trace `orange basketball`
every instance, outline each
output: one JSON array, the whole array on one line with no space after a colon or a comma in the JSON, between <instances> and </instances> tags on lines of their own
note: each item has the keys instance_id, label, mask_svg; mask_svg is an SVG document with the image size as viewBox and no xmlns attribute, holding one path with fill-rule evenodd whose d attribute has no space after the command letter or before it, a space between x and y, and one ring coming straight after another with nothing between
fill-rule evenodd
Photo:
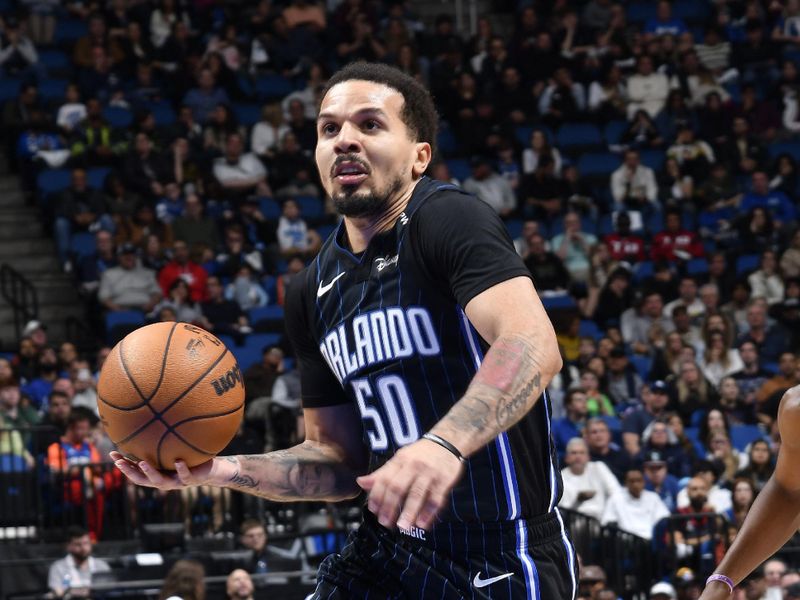
<instances>
[{"instance_id":1,"label":"orange basketball","mask_svg":"<svg viewBox=\"0 0 800 600\"><path fill-rule=\"evenodd\" d=\"M235 434L243 417L245 392L241 373L235 358L221 341L203 329L186 323L163 322L142 327L129 334L114 347L104 363L98 382L98 406L101 420L109 436L123 454L132 460L144 460L160 469L173 469L175 460L182 459L191 467L211 459L228 444Z\"/></svg>"}]
</instances>

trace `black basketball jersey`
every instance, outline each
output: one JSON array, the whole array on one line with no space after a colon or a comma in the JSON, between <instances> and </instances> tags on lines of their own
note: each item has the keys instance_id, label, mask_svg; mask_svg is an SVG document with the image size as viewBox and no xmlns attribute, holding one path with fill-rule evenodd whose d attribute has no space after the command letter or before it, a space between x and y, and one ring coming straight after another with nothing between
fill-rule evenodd
<instances>
[{"instance_id":1,"label":"black basketball jersey","mask_svg":"<svg viewBox=\"0 0 800 600\"><path fill-rule=\"evenodd\" d=\"M474 296L502 281L531 274L516 253L503 223L488 205L452 185L424 177L418 182L407 207L392 229L373 238L365 251L356 256L347 249L343 224L331 235L312 264L295 281L286 301L287 330L298 357L304 407L320 407L355 401L362 417L364 441L371 451L370 472L378 468L399 448L415 441L428 430L462 397L476 372L488 345L479 337L463 311ZM469 458L465 474L453 492L444 521L497 521L532 517L550 512L560 499L561 480L550 432L549 403L545 395L521 421Z\"/></svg>"}]
</instances>

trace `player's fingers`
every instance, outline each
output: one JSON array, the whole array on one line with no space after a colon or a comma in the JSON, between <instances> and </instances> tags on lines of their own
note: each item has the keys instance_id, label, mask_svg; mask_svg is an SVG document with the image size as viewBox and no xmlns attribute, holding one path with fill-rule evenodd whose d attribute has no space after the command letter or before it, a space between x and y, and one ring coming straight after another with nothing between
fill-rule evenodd
<instances>
[{"instance_id":1,"label":"player's fingers","mask_svg":"<svg viewBox=\"0 0 800 600\"><path fill-rule=\"evenodd\" d=\"M375 481L373 474L362 476L356 478L356 483L364 490L368 492L373 488Z\"/></svg>"},{"instance_id":2,"label":"player's fingers","mask_svg":"<svg viewBox=\"0 0 800 600\"><path fill-rule=\"evenodd\" d=\"M176 476L180 483L184 485L191 485L193 482L193 476L189 468L184 461L176 461L175 466Z\"/></svg>"},{"instance_id":3,"label":"player's fingers","mask_svg":"<svg viewBox=\"0 0 800 600\"><path fill-rule=\"evenodd\" d=\"M445 506L447 501L449 492L443 488L435 488L428 491L427 497L416 518L416 526L422 529L427 529L432 526L435 518L442 510Z\"/></svg>"},{"instance_id":4,"label":"player's fingers","mask_svg":"<svg viewBox=\"0 0 800 600\"><path fill-rule=\"evenodd\" d=\"M169 478L165 476L151 465L145 461L140 461L138 464L139 469L143 472L149 483L148 485L161 488L169 488L176 487L177 477Z\"/></svg>"},{"instance_id":5,"label":"player's fingers","mask_svg":"<svg viewBox=\"0 0 800 600\"><path fill-rule=\"evenodd\" d=\"M137 466L124 459L117 459L114 464L127 478L135 484L143 486L149 486L150 482Z\"/></svg>"},{"instance_id":6,"label":"player's fingers","mask_svg":"<svg viewBox=\"0 0 800 600\"><path fill-rule=\"evenodd\" d=\"M397 525L401 529L410 529L416 522L420 511L425 503L429 492L428 488L430 483L427 478L418 477L411 485L402 507L402 510Z\"/></svg>"},{"instance_id":7,"label":"player's fingers","mask_svg":"<svg viewBox=\"0 0 800 600\"><path fill-rule=\"evenodd\" d=\"M385 527L392 527L396 524L400 510L404 503L410 489L414 481L414 473L411 473L406 470L400 470L394 474L391 478L387 478L384 495L379 509L378 518L379 522Z\"/></svg>"}]
</instances>

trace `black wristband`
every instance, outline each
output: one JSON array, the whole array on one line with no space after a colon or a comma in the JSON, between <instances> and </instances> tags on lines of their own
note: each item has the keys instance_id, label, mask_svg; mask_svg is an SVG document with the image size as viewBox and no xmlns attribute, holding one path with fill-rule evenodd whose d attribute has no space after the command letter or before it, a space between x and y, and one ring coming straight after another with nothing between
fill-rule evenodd
<instances>
[{"instance_id":1,"label":"black wristband","mask_svg":"<svg viewBox=\"0 0 800 600\"><path fill-rule=\"evenodd\" d=\"M444 448L454 455L460 462L466 464L466 460L455 446L449 442L445 440L439 436L428 432L422 435L422 438L437 444Z\"/></svg>"}]
</instances>

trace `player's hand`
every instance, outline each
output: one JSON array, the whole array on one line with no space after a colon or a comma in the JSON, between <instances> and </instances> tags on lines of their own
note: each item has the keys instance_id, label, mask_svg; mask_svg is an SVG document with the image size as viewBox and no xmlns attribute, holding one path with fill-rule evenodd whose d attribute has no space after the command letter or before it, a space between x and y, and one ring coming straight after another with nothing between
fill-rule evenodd
<instances>
[{"instance_id":1,"label":"player's hand","mask_svg":"<svg viewBox=\"0 0 800 600\"><path fill-rule=\"evenodd\" d=\"M699 600L729 600L732 596L728 587L722 582L715 581L708 584L700 596Z\"/></svg>"},{"instance_id":2,"label":"player's hand","mask_svg":"<svg viewBox=\"0 0 800 600\"><path fill-rule=\"evenodd\" d=\"M116 466L130 481L141 486L157 488L165 491L194 486L210 484L215 468L215 459L210 460L190 469L183 461L175 461L175 472L160 471L145 461L134 463L125 458L121 453L113 451L109 453Z\"/></svg>"},{"instance_id":3,"label":"player's hand","mask_svg":"<svg viewBox=\"0 0 800 600\"><path fill-rule=\"evenodd\" d=\"M422 439L398 450L392 458L380 468L368 475L357 478L358 485L368 492L368 508L384 527L390 528L395 525L406 530L413 526L423 529L429 528L437 515L446 504L448 495L465 471L462 463L452 454L435 443Z\"/></svg>"}]
</instances>

